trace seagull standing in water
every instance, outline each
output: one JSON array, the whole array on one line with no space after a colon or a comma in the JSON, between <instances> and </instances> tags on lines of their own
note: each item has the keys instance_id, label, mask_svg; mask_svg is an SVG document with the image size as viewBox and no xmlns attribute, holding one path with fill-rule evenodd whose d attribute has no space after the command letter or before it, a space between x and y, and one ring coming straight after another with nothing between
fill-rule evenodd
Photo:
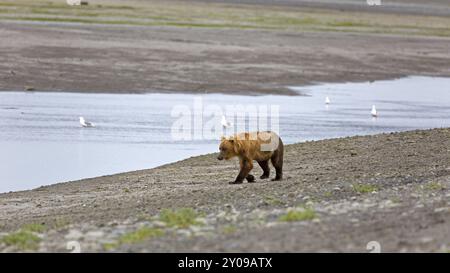
<instances>
[{"instance_id":1,"label":"seagull standing in water","mask_svg":"<svg viewBox=\"0 0 450 273\"><path fill-rule=\"evenodd\" d=\"M80 125L83 127L94 127L96 126L92 123L85 120L84 117L79 117Z\"/></svg>"},{"instance_id":2,"label":"seagull standing in water","mask_svg":"<svg viewBox=\"0 0 450 273\"><path fill-rule=\"evenodd\" d=\"M372 117L378 117L378 113L376 109L375 105L372 105L371 113Z\"/></svg>"},{"instance_id":3,"label":"seagull standing in water","mask_svg":"<svg viewBox=\"0 0 450 273\"><path fill-rule=\"evenodd\" d=\"M223 114L222 117L221 123L224 129L232 126L231 122L227 121L225 116Z\"/></svg>"},{"instance_id":4,"label":"seagull standing in water","mask_svg":"<svg viewBox=\"0 0 450 273\"><path fill-rule=\"evenodd\" d=\"M331 102L328 96L326 96L325 100L325 104L328 105L331 103Z\"/></svg>"}]
</instances>

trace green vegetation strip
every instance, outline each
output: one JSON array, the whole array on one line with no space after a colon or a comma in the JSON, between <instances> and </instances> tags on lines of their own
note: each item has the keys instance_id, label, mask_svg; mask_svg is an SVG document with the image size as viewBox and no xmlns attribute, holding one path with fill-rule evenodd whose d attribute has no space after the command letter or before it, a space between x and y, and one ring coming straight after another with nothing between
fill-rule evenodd
<instances>
[{"instance_id":1,"label":"green vegetation strip","mask_svg":"<svg viewBox=\"0 0 450 273\"><path fill-rule=\"evenodd\" d=\"M410 16L398 16L390 14L381 14L377 15L366 13L338 12L330 10L313 10L307 11L300 9L272 9L261 7L234 6L215 4L175 3L168 5L162 2L140 3L135 6L125 5L92 5L77 7L71 7L58 1L10 1L0 1L0 19L26 21L96 24L163 26L203 28L269 29L276 30L353 32L437 36L450 37L450 18Z\"/></svg>"},{"instance_id":2,"label":"green vegetation strip","mask_svg":"<svg viewBox=\"0 0 450 273\"><path fill-rule=\"evenodd\" d=\"M305 208L301 210L296 210L298 209L288 211L286 214L282 215L279 217L279 221L286 222L306 221L315 219L316 218L316 214L314 210L310 208Z\"/></svg>"},{"instance_id":3,"label":"green vegetation strip","mask_svg":"<svg viewBox=\"0 0 450 273\"><path fill-rule=\"evenodd\" d=\"M12 246L22 251L31 250L37 250L39 246L41 240L37 233L44 233L47 229L43 224L33 224L29 224L25 225L19 230L15 232L6 235L0 238L0 242L8 246Z\"/></svg>"},{"instance_id":4,"label":"green vegetation strip","mask_svg":"<svg viewBox=\"0 0 450 273\"><path fill-rule=\"evenodd\" d=\"M163 209L157 218L161 221L168 227L175 228L187 228L194 225L203 225L197 218L201 215L194 210L190 208L183 208L175 210L167 209ZM122 235L116 242L108 243L104 244L103 246L106 251L111 250L125 244L134 244L138 243L154 238L160 237L165 235L165 231L160 228L148 227L141 227L143 228ZM146 219L147 217L143 218Z\"/></svg>"}]
</instances>

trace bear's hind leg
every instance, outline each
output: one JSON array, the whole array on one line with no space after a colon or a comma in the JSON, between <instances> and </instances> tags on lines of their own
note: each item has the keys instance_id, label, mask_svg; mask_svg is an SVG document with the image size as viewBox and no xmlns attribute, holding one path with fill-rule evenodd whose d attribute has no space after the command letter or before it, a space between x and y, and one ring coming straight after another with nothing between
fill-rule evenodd
<instances>
[{"instance_id":1,"label":"bear's hind leg","mask_svg":"<svg viewBox=\"0 0 450 273\"><path fill-rule=\"evenodd\" d=\"M276 172L276 177L271 181L277 181L282 180L283 175L282 171L283 165L283 153L282 151L278 151L276 152L275 152L271 159L272 164L275 168Z\"/></svg>"},{"instance_id":2,"label":"bear's hind leg","mask_svg":"<svg viewBox=\"0 0 450 273\"><path fill-rule=\"evenodd\" d=\"M263 173L260 177L260 179L264 179L269 178L270 175L269 160L264 160L266 161L257 161L261 168L262 168L263 172Z\"/></svg>"},{"instance_id":3,"label":"bear's hind leg","mask_svg":"<svg viewBox=\"0 0 450 273\"><path fill-rule=\"evenodd\" d=\"M255 177L253 176L254 175L248 174L246 178L247 182L250 183L254 183L255 181Z\"/></svg>"}]
</instances>

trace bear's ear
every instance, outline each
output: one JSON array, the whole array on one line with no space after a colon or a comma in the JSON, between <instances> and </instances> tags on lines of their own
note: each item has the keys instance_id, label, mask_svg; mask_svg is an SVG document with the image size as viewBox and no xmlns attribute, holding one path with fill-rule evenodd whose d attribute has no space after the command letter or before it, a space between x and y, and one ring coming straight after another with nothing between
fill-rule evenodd
<instances>
[{"instance_id":1,"label":"bear's ear","mask_svg":"<svg viewBox=\"0 0 450 273\"><path fill-rule=\"evenodd\" d=\"M221 141L227 140L226 139L226 138L223 134L221 137Z\"/></svg>"}]
</instances>

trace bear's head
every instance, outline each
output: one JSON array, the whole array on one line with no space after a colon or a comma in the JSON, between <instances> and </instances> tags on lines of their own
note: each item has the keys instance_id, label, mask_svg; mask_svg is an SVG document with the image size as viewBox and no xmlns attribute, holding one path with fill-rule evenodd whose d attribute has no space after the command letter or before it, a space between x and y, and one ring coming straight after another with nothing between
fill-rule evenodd
<instances>
[{"instance_id":1,"label":"bear's head","mask_svg":"<svg viewBox=\"0 0 450 273\"><path fill-rule=\"evenodd\" d=\"M237 145L238 145L237 141L233 138L228 138L222 137L221 142L219 146L219 154L217 158L219 160L224 160L222 159L228 160L236 156L238 156L238 149Z\"/></svg>"}]
</instances>

